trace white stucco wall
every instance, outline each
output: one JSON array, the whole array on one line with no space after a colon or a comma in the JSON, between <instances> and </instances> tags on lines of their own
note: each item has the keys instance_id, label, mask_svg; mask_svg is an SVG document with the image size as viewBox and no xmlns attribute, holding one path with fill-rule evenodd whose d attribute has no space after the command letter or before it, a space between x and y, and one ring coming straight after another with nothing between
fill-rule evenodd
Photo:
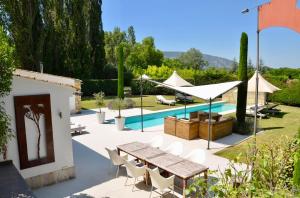
<instances>
[{"instance_id":1,"label":"white stucco wall","mask_svg":"<svg viewBox=\"0 0 300 198\"><path fill-rule=\"evenodd\" d=\"M11 117L11 126L14 132L15 136L9 143L8 146L7 158L13 160L14 165L20 170L18 149L15 123L14 96L30 95L45 94L50 94L51 106L52 119L53 137L54 148L55 162L30 168L24 169L20 171L24 178L28 178L39 175L74 166L73 160L72 141L70 130L70 98L75 90L73 88L52 83L45 82L14 76L12 84L12 90L10 94L6 97L2 99L5 103L5 107L6 111ZM62 112L62 117L61 119L58 112Z\"/></svg>"}]
</instances>

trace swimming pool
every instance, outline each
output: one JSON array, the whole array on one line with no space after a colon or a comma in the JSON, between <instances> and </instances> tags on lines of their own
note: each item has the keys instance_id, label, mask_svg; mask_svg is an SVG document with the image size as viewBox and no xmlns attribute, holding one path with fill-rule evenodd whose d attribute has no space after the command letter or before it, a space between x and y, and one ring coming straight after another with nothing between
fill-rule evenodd
<instances>
[{"instance_id":1,"label":"swimming pool","mask_svg":"<svg viewBox=\"0 0 300 198\"><path fill-rule=\"evenodd\" d=\"M153 127L153 126L162 125L164 122L164 118L168 116L177 116L177 118L183 118L184 116L184 108L180 108L176 109L169 110L153 113L145 114L143 120L144 118L144 128ZM128 128L135 130L140 130L141 128L141 117L139 114L138 116L134 116L128 117L125 118L125 126ZM236 106L232 104L230 104L223 102L212 103L212 112L214 112L218 113L233 110L235 110ZM190 112L199 111L203 111L208 112L209 110L209 105L207 104L200 104L200 105L189 107L188 106L186 110L187 114L186 117L189 118L189 114Z\"/></svg>"}]
</instances>

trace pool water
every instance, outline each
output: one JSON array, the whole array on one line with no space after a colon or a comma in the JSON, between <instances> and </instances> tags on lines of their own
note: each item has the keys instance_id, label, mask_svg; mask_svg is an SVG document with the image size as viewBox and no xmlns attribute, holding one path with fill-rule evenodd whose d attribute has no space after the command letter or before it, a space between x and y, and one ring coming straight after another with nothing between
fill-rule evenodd
<instances>
[{"instance_id":1,"label":"pool water","mask_svg":"<svg viewBox=\"0 0 300 198\"><path fill-rule=\"evenodd\" d=\"M146 114L143 116L143 120L144 128L146 128L161 125L164 123L164 118L168 116L177 116L177 118L184 118L184 112L185 112L184 108L179 108L181 109L176 109L170 110L154 113ZM125 126L128 128L135 130L140 130L141 128L141 116L139 115L137 116L126 117L125 122ZM219 102L217 103L213 103L212 106L212 112L218 113L233 110L235 110L236 106L232 104L228 104L224 102ZM203 104L195 106L186 108L186 117L189 118L189 113L192 112L199 111L203 111L208 112L209 110L209 105L205 104Z\"/></svg>"}]
</instances>

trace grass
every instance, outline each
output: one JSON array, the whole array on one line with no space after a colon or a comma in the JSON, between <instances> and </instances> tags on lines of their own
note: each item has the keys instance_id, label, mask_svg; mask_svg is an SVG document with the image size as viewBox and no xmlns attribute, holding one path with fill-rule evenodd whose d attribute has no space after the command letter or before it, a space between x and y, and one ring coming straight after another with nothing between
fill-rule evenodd
<instances>
[{"instance_id":1,"label":"grass","mask_svg":"<svg viewBox=\"0 0 300 198\"><path fill-rule=\"evenodd\" d=\"M144 109L151 110L153 111L166 109L179 107L184 106L184 103L177 103L175 104L177 105L173 106L158 104L156 102L156 96L151 95L147 95L143 97L143 105ZM95 100L92 98L83 98L81 102L82 109L93 109L97 108L95 104ZM128 97L135 101L136 105L136 107L140 107L140 96L130 96L132 97ZM204 101L200 99L196 98L194 98L194 103L188 104L186 105L193 105L201 103L205 102ZM117 97L105 97L105 104L107 107L107 104L111 101ZM174 99L174 96L163 96L167 99Z\"/></svg>"},{"instance_id":2,"label":"grass","mask_svg":"<svg viewBox=\"0 0 300 198\"><path fill-rule=\"evenodd\" d=\"M265 143L270 143L278 141L282 136L286 136L289 138L293 138L297 133L298 129L300 126L300 108L297 107L285 106L282 105L277 108L281 109L281 113L275 116L270 117L269 119L265 119L259 120L259 128L264 131L258 134L257 135L257 143L258 147ZM218 152L217 155L230 159L234 159L239 154L247 152L249 144L253 142L253 138L251 138L241 143L225 149ZM240 159L243 160L243 158Z\"/></svg>"}]
</instances>

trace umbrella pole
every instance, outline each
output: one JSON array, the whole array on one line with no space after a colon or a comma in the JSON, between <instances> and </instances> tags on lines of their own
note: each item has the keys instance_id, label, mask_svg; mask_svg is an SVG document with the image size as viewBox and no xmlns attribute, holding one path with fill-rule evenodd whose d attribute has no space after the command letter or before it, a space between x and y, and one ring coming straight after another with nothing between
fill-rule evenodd
<instances>
[{"instance_id":1,"label":"umbrella pole","mask_svg":"<svg viewBox=\"0 0 300 198\"><path fill-rule=\"evenodd\" d=\"M141 79L140 86L140 95L141 109L141 132L145 132L144 131L143 127L144 129L143 122L143 81L142 76L141 74L141 77L140 81Z\"/></svg>"},{"instance_id":2,"label":"umbrella pole","mask_svg":"<svg viewBox=\"0 0 300 198\"><path fill-rule=\"evenodd\" d=\"M185 119L186 117L186 94L184 94L185 98L184 102L185 106Z\"/></svg>"},{"instance_id":3,"label":"umbrella pole","mask_svg":"<svg viewBox=\"0 0 300 198\"><path fill-rule=\"evenodd\" d=\"M208 131L208 145L207 149L209 150L210 149L210 145L211 133L211 107L212 101L210 97L209 102L209 116Z\"/></svg>"}]
</instances>

